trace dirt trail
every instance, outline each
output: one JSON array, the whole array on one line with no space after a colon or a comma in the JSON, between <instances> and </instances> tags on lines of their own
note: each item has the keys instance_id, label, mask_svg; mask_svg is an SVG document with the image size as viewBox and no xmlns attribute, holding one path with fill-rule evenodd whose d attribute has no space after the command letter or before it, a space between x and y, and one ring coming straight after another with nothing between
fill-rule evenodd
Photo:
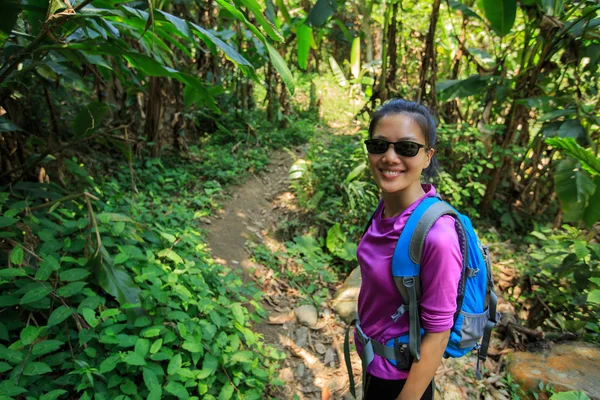
<instances>
[{"instance_id":1,"label":"dirt trail","mask_svg":"<svg viewBox=\"0 0 600 400\"><path fill-rule=\"evenodd\" d=\"M302 303L301 294L282 278L274 277L273 271L252 261L249 245L262 243L272 249L280 248L284 245L276 240L274 235L287 215L296 213L293 194L289 190L288 171L297 156L291 153L279 152L274 154L268 173L250 176L246 183L231 190L231 199L226 202L219 214L207 220L208 242L215 260L232 268L241 267L244 272L244 280L254 280L264 293L263 305L269 313L269 320L254 326L254 330L263 335L267 343L285 352L288 356L282 363L280 377L285 383L284 387L275 389L268 395L281 399L341 399L348 393L348 381L342 354L343 327L330 308L326 305L320 308L318 324L310 329L298 324L293 309ZM354 361L356 372L360 362L357 356ZM335 287L330 287L330 292L334 293Z\"/></svg>"}]
</instances>

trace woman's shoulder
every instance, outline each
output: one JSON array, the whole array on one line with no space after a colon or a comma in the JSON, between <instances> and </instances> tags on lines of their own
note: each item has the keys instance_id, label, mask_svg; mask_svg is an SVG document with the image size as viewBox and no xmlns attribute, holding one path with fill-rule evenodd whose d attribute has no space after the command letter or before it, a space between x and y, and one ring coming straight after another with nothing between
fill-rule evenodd
<instances>
[{"instance_id":1,"label":"woman's shoulder","mask_svg":"<svg viewBox=\"0 0 600 400\"><path fill-rule=\"evenodd\" d=\"M437 219L427 234L425 245L438 246L450 246L454 244L458 245L458 235L456 229L456 221L454 216L449 215L445 215Z\"/></svg>"}]
</instances>

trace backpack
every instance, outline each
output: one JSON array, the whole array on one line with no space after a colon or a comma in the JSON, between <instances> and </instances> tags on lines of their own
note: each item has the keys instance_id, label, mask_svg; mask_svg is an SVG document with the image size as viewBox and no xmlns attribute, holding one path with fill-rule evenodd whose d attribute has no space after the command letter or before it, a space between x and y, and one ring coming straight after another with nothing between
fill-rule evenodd
<instances>
[{"instance_id":1,"label":"backpack","mask_svg":"<svg viewBox=\"0 0 600 400\"><path fill-rule=\"evenodd\" d=\"M463 260L462 271L457 294L457 309L444 357L462 357L474 349L478 350L476 373L478 379L481 379L480 362L486 360L492 330L500 317L496 311L497 297L494 291L490 255L487 247L482 246L468 217L464 216L438 197L431 197L422 201L412 213L401 233L392 258L392 277L405 303L400 306L395 314L390 316L395 321L407 311L409 315L409 330L408 334L390 340L386 343L380 343L367 337L362 330L359 321L355 320L348 326L345 337L344 350L350 382L350 391L356 397L354 379L351 368L348 337L350 326L356 325L357 338L363 346L361 357L363 369L363 388L368 366L376 354L386 358L399 369L408 370L414 359L419 360L421 339L424 331L420 326L419 310L418 306L421 294L420 279L420 261L427 234L436 221L443 215L450 215L454 217ZM374 213L366 227L365 234L373 219Z\"/></svg>"}]
</instances>

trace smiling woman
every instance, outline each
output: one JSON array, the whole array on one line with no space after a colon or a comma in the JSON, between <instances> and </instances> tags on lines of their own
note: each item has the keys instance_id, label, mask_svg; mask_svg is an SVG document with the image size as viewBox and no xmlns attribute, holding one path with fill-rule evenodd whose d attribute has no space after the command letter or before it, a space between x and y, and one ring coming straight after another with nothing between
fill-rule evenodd
<instances>
[{"instance_id":1,"label":"smiling woman","mask_svg":"<svg viewBox=\"0 0 600 400\"><path fill-rule=\"evenodd\" d=\"M415 103L397 99L385 104L376 112L369 126L369 138L366 142L369 165L373 176L382 193L382 200L373 215L371 222L358 247L357 256L361 268L362 282L358 303L358 318L355 340L360 356L373 359L364 363L364 399L433 399L432 379L444 353L457 306L457 290L462 268L462 257L453 217L445 215L436 219L427 234L422 251L420 281L414 284L420 291L420 325L424 330L419 354L412 355L412 349L403 348L398 339L409 331L409 313L404 313L403 305L410 303L402 295L391 276L392 258L401 233L413 212L425 199L436 196L436 190L431 184L421 184L421 175L431 177L437 170L434 146L437 140L435 124L426 108ZM370 350L365 350L367 344L380 348L366 357Z\"/></svg>"}]
</instances>

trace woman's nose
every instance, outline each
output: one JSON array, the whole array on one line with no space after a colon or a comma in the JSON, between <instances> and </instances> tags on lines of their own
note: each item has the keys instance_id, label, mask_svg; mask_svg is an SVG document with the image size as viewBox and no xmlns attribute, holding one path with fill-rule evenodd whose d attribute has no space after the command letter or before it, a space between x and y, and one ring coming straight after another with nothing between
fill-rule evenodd
<instances>
[{"instance_id":1,"label":"woman's nose","mask_svg":"<svg viewBox=\"0 0 600 400\"><path fill-rule=\"evenodd\" d=\"M391 162L396 162L400 161L400 157L399 156L395 151L394 145L391 142L388 147L388 148L384 154L384 161Z\"/></svg>"}]
</instances>

